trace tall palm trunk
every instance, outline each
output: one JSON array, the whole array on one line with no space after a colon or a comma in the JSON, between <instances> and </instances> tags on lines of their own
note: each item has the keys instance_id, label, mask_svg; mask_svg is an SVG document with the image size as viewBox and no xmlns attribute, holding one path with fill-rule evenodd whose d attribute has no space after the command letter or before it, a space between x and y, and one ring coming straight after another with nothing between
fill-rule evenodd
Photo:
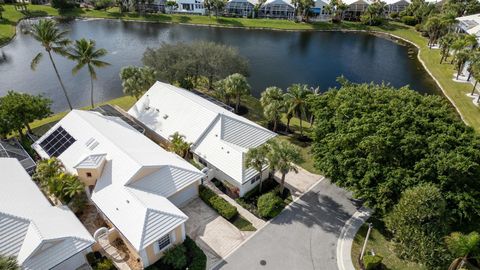
<instances>
[{"instance_id":1,"label":"tall palm trunk","mask_svg":"<svg viewBox=\"0 0 480 270\"><path fill-rule=\"evenodd\" d=\"M58 80L64 93L66 99L70 110L74 109L73 108L72 106L66 90L62 80L60 76L55 63L52 56L50 51L48 50L47 50L49 57L55 72Z\"/></svg>"},{"instance_id":2,"label":"tall palm trunk","mask_svg":"<svg viewBox=\"0 0 480 270\"><path fill-rule=\"evenodd\" d=\"M303 117L299 116L300 124L300 133L302 137L303 135L303 131L302 118Z\"/></svg>"},{"instance_id":3,"label":"tall palm trunk","mask_svg":"<svg viewBox=\"0 0 480 270\"><path fill-rule=\"evenodd\" d=\"M276 132L277 131L278 119L275 119L273 125L273 131Z\"/></svg>"},{"instance_id":4,"label":"tall palm trunk","mask_svg":"<svg viewBox=\"0 0 480 270\"><path fill-rule=\"evenodd\" d=\"M286 174L282 172L282 174L280 186L280 195L283 196L285 182L285 178Z\"/></svg>"},{"instance_id":5,"label":"tall palm trunk","mask_svg":"<svg viewBox=\"0 0 480 270\"><path fill-rule=\"evenodd\" d=\"M287 116L287 121L286 132L288 133L290 129L290 121L292 117L293 116Z\"/></svg>"},{"instance_id":6,"label":"tall palm trunk","mask_svg":"<svg viewBox=\"0 0 480 270\"><path fill-rule=\"evenodd\" d=\"M94 103L93 92L94 88L93 79L93 75L91 74L90 73L91 89L90 93L91 105L92 110L94 107Z\"/></svg>"},{"instance_id":7,"label":"tall palm trunk","mask_svg":"<svg viewBox=\"0 0 480 270\"><path fill-rule=\"evenodd\" d=\"M471 95L473 95L476 89L476 87L478 83L478 81L476 80L474 85L472 91Z\"/></svg>"},{"instance_id":8,"label":"tall palm trunk","mask_svg":"<svg viewBox=\"0 0 480 270\"><path fill-rule=\"evenodd\" d=\"M239 111L240 99L240 95L237 95L236 100L235 112L238 113Z\"/></svg>"},{"instance_id":9,"label":"tall palm trunk","mask_svg":"<svg viewBox=\"0 0 480 270\"><path fill-rule=\"evenodd\" d=\"M260 181L259 184L259 193L261 193L262 189L263 180L262 179L262 171L260 170L258 171L260 176L259 181Z\"/></svg>"}]
</instances>

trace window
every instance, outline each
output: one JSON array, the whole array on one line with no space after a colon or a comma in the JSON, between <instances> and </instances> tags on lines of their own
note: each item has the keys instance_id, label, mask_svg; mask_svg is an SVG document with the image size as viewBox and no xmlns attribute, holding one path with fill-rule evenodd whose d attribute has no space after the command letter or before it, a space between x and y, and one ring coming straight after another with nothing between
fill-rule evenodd
<instances>
[{"instance_id":1,"label":"window","mask_svg":"<svg viewBox=\"0 0 480 270\"><path fill-rule=\"evenodd\" d=\"M257 175L251 178L250 183L253 184L259 180L260 180L261 174L257 174Z\"/></svg>"},{"instance_id":2,"label":"window","mask_svg":"<svg viewBox=\"0 0 480 270\"><path fill-rule=\"evenodd\" d=\"M170 245L171 241L170 239L170 235L168 234L164 236L157 241L158 246L158 250L161 251Z\"/></svg>"},{"instance_id":3,"label":"window","mask_svg":"<svg viewBox=\"0 0 480 270\"><path fill-rule=\"evenodd\" d=\"M86 175L89 179L90 178L92 177L92 173L91 172L87 172Z\"/></svg>"}]
</instances>

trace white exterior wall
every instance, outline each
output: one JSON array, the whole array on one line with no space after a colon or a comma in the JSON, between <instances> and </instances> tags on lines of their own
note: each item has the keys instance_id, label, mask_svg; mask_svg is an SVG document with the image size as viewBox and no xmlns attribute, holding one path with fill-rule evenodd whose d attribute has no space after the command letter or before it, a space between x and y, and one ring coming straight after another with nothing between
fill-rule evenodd
<instances>
[{"instance_id":1,"label":"white exterior wall","mask_svg":"<svg viewBox=\"0 0 480 270\"><path fill-rule=\"evenodd\" d=\"M204 3L203 0L177 0L176 2L178 6L177 8L173 10L173 12L184 13L192 13L204 15L205 13Z\"/></svg>"},{"instance_id":2,"label":"white exterior wall","mask_svg":"<svg viewBox=\"0 0 480 270\"><path fill-rule=\"evenodd\" d=\"M53 268L51 269L54 270L61 270L72 269L76 269L85 264L88 264L85 254L92 250L89 247L88 249L82 252L80 252L66 260L61 263Z\"/></svg>"}]
</instances>

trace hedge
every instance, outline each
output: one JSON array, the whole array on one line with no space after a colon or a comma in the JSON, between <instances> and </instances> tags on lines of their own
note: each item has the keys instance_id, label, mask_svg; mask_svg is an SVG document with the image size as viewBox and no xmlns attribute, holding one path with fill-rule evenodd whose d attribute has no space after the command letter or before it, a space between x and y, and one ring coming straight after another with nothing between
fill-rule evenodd
<instances>
[{"instance_id":1,"label":"hedge","mask_svg":"<svg viewBox=\"0 0 480 270\"><path fill-rule=\"evenodd\" d=\"M205 270L206 268L207 258L203 251L199 248L193 240L187 236L183 244L184 244L187 249L187 254L191 261L188 267L189 270Z\"/></svg>"},{"instance_id":2,"label":"hedge","mask_svg":"<svg viewBox=\"0 0 480 270\"><path fill-rule=\"evenodd\" d=\"M217 211L221 216L228 220L230 220L234 218L238 213L237 208L232 205L218 195L207 187L201 185L199 188L199 195L201 199L211 207Z\"/></svg>"}]
</instances>

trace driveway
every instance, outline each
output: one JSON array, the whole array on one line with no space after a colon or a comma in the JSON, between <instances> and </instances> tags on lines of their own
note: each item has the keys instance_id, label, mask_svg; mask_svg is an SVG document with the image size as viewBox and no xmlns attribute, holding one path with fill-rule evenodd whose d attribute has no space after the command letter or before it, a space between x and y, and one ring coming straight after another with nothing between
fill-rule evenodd
<instances>
[{"instance_id":1,"label":"driveway","mask_svg":"<svg viewBox=\"0 0 480 270\"><path fill-rule=\"evenodd\" d=\"M350 194L332 184L327 180L323 180L279 215L260 231L218 265L214 269L267 269L284 270L300 269L304 270L313 269L337 269L336 254L336 244L343 226L358 209L350 198Z\"/></svg>"},{"instance_id":2,"label":"driveway","mask_svg":"<svg viewBox=\"0 0 480 270\"><path fill-rule=\"evenodd\" d=\"M285 181L285 186L289 188L294 198L301 196L304 193L312 186L324 177L323 176L316 174L311 173L299 166L297 166L298 172L290 172L286 174ZM276 171L275 175L275 179L279 182L281 181L281 173Z\"/></svg>"},{"instance_id":3,"label":"driveway","mask_svg":"<svg viewBox=\"0 0 480 270\"><path fill-rule=\"evenodd\" d=\"M242 243L252 232L242 232L224 218L220 216L216 212L203 202L200 198L196 198L187 205L181 209L189 218L186 223L186 234L197 243L198 246L204 251L207 256L207 269L220 261L228 254Z\"/></svg>"}]
</instances>

